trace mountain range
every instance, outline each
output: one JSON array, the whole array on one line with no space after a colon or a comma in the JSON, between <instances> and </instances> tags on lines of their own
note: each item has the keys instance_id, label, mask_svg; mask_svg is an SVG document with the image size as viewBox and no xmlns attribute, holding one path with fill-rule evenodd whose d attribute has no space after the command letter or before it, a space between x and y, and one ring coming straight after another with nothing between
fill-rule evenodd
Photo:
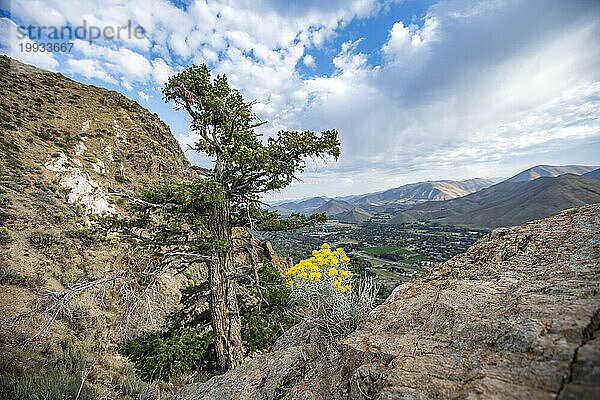
<instances>
[{"instance_id":1,"label":"mountain range","mask_svg":"<svg viewBox=\"0 0 600 400\"><path fill-rule=\"evenodd\" d=\"M597 179L600 179L600 168L599 168L589 172L582 175L589 178Z\"/></svg>"},{"instance_id":2,"label":"mountain range","mask_svg":"<svg viewBox=\"0 0 600 400\"><path fill-rule=\"evenodd\" d=\"M361 214L365 213L370 214L388 209L403 209L427 201L439 201L464 196L495 184L493 181L480 178L461 181L446 180L421 182L409 184L379 192L333 198L325 197L315 197L298 201L291 201L279 203L274 203L272 207L277 210L283 215L288 215L293 212L308 213L318 212L326 213L330 218L351 210L355 207L361 208Z\"/></svg>"},{"instance_id":3,"label":"mountain range","mask_svg":"<svg viewBox=\"0 0 600 400\"><path fill-rule=\"evenodd\" d=\"M433 221L445 224L460 225L475 228L491 229L498 226L517 225L530 220L547 217L564 209L585 204L600 202L600 169L596 166L568 165L564 166L537 165L498 183L482 178L459 181L442 180L413 183L383 191L372 193L333 198L325 197L316 197L295 201L282 202L272 206L284 215L292 212L309 213L325 213L329 218L347 223L358 224L367 220L377 213L384 211L395 213L388 222L392 224L411 223L422 221Z\"/></svg>"},{"instance_id":4,"label":"mountain range","mask_svg":"<svg viewBox=\"0 0 600 400\"><path fill-rule=\"evenodd\" d=\"M565 174L554 177L545 176L528 181L515 181L508 180L463 197L445 201L422 203L411 208L403 213L421 221L433 221L445 224L466 226L476 228L492 229L499 226L518 225L531 220L540 219L557 213L567 208L600 202L600 180L573 174Z\"/></svg>"},{"instance_id":5,"label":"mountain range","mask_svg":"<svg viewBox=\"0 0 600 400\"><path fill-rule=\"evenodd\" d=\"M539 165L521 172L510 178L506 181L515 182L530 181L542 177L554 177L565 174L571 174L582 175L590 172L598 168L598 166L589 166L573 165L561 166Z\"/></svg>"}]
</instances>

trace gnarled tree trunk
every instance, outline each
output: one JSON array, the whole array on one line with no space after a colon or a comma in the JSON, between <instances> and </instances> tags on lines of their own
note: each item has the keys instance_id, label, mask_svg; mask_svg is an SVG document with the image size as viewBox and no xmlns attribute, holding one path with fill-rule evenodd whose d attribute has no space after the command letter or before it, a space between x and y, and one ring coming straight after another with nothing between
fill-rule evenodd
<instances>
[{"instance_id":1,"label":"gnarled tree trunk","mask_svg":"<svg viewBox=\"0 0 600 400\"><path fill-rule=\"evenodd\" d=\"M243 352L241 334L241 321L237 296L237 282L233 279L228 279L228 274L234 273L234 267L231 252L219 252L213 253L213 258L209 268L209 275L210 291L209 304L213 330L220 336L215 343L216 356L219 370L223 372L236 367L243 361ZM230 205L228 199L216 204L211 221L210 229L214 239L230 244L232 243Z\"/></svg>"}]
</instances>

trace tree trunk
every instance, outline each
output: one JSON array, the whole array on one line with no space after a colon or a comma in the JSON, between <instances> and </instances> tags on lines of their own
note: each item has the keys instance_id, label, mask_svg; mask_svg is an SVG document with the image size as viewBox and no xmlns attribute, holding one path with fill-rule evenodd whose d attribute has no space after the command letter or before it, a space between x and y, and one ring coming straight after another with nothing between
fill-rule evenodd
<instances>
[{"instance_id":1,"label":"tree trunk","mask_svg":"<svg viewBox=\"0 0 600 400\"><path fill-rule=\"evenodd\" d=\"M233 260L230 252L214 252L212 261L209 266L209 273L210 293L209 304L213 330L220 335L215 344L218 368L222 373L239 365L243 360L243 352L241 334L241 321L237 296L237 284L235 280L226 278L228 274L234 272ZM210 229L214 240L219 240L228 244L232 243L230 207L230 202L226 199L216 205L210 224Z\"/></svg>"}]
</instances>

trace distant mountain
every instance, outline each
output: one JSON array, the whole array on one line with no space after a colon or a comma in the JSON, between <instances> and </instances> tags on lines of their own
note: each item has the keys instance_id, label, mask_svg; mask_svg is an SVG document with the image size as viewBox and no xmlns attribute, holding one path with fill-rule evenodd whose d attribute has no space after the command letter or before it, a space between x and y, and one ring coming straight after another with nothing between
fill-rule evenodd
<instances>
[{"instance_id":1,"label":"distant mountain","mask_svg":"<svg viewBox=\"0 0 600 400\"><path fill-rule=\"evenodd\" d=\"M568 165L564 166L539 165L528 169L506 180L512 182L530 181L542 177L554 177L565 174L569 174L582 175L598 168L597 166Z\"/></svg>"},{"instance_id":2,"label":"distant mountain","mask_svg":"<svg viewBox=\"0 0 600 400\"><path fill-rule=\"evenodd\" d=\"M582 176L595 179L600 179L600 168L599 168L584 174Z\"/></svg>"},{"instance_id":3,"label":"distant mountain","mask_svg":"<svg viewBox=\"0 0 600 400\"><path fill-rule=\"evenodd\" d=\"M311 212L318 213L325 213L329 217L336 216L340 214L345 213L355 208L355 206L347 202L339 200L331 199L313 211Z\"/></svg>"},{"instance_id":4,"label":"distant mountain","mask_svg":"<svg viewBox=\"0 0 600 400\"><path fill-rule=\"evenodd\" d=\"M337 215L330 212L345 212L352 209L348 204L358 207L369 213L390 208L408 207L422 202L434 200L446 200L463 196L493 185L494 181L478 178L460 181L445 180L420 182L409 184L383 191L372 193L331 198L325 197L316 197L295 201L273 203L271 207L283 215L288 215L293 212L307 213L326 212L330 215ZM332 200L346 204L342 206L335 202L328 206L325 204Z\"/></svg>"},{"instance_id":5,"label":"distant mountain","mask_svg":"<svg viewBox=\"0 0 600 400\"><path fill-rule=\"evenodd\" d=\"M411 223L418 222L417 218L405 212L401 211L397 213L387 222L391 224L396 224Z\"/></svg>"},{"instance_id":6,"label":"distant mountain","mask_svg":"<svg viewBox=\"0 0 600 400\"><path fill-rule=\"evenodd\" d=\"M508 180L463 197L445 201L421 203L404 212L420 220L430 220L446 224L467 226L477 228L494 228L500 226L518 225L531 220L543 218L553 215L565 209L585 204L600 203L600 180L572 174L566 174L555 177L542 177L527 181L514 181Z\"/></svg>"},{"instance_id":7,"label":"distant mountain","mask_svg":"<svg viewBox=\"0 0 600 400\"><path fill-rule=\"evenodd\" d=\"M273 208L283 215L288 215L293 212L308 213L312 213L318 208L325 204L331 198L323 197L314 197L299 201L293 201L281 203L273 206Z\"/></svg>"},{"instance_id":8,"label":"distant mountain","mask_svg":"<svg viewBox=\"0 0 600 400\"><path fill-rule=\"evenodd\" d=\"M408 184L381 192L368 194L347 200L352 203L361 206L387 206L410 205L428 201L433 201L446 200L463 196L493 185L493 182L482 178L477 178L463 181L454 181L448 180L420 182L412 184Z\"/></svg>"},{"instance_id":9,"label":"distant mountain","mask_svg":"<svg viewBox=\"0 0 600 400\"><path fill-rule=\"evenodd\" d=\"M337 216L336 218L338 221L353 224L359 224L367 220L374 215L358 207L354 207L354 208L348 211Z\"/></svg>"}]
</instances>

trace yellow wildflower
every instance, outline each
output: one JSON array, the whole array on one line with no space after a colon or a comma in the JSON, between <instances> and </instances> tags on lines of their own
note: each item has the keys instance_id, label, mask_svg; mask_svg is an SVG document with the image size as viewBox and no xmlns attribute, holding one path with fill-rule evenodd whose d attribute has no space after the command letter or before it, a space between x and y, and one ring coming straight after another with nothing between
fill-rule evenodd
<instances>
[{"instance_id":1,"label":"yellow wildflower","mask_svg":"<svg viewBox=\"0 0 600 400\"><path fill-rule=\"evenodd\" d=\"M323 275L319 272L311 272L309 276L310 279L316 281L320 280L318 279Z\"/></svg>"}]
</instances>

